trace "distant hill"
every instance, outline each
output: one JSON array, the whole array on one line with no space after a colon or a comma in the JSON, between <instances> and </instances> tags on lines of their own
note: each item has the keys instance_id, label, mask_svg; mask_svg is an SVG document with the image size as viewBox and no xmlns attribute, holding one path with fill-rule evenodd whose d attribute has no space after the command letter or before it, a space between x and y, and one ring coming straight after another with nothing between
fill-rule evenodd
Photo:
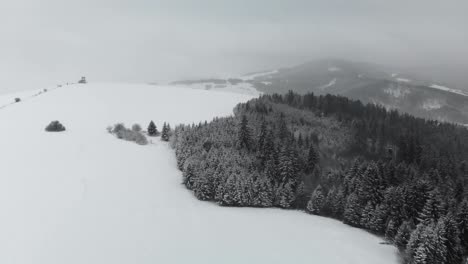
<instances>
[{"instance_id":1,"label":"distant hill","mask_svg":"<svg viewBox=\"0 0 468 264\"><path fill-rule=\"evenodd\" d=\"M343 95L353 99L360 100L365 103L373 103L382 105L389 109L395 109L419 117L463 124L468 124L468 92L458 89L449 87L444 83L440 83L430 80L420 79L415 75L404 73L395 68L374 64L333 59L310 62L293 67L250 74L236 79L251 85L260 91L267 94L278 93L284 93L290 90L302 94L309 92L317 94L332 94ZM191 81L199 85L201 81Z\"/></svg>"}]
</instances>

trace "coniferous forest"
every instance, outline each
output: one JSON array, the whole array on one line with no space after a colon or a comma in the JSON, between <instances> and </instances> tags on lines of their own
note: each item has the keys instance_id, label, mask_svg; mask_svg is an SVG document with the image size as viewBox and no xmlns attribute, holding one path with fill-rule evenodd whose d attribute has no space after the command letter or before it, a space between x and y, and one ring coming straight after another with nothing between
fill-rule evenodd
<instances>
[{"instance_id":1,"label":"coniferous forest","mask_svg":"<svg viewBox=\"0 0 468 264\"><path fill-rule=\"evenodd\" d=\"M264 95L236 107L234 116L189 126L183 125L175 128L172 140L176 153L178 167L183 173L183 183L200 200L213 201L223 206L274 207L301 210L313 214L336 218L351 226L362 228L381 236L399 249L405 263L462 263L468 254L468 130L458 125L426 120L387 110L382 107L331 95L319 96L312 94L300 95L290 92L285 95Z\"/></svg>"}]
</instances>

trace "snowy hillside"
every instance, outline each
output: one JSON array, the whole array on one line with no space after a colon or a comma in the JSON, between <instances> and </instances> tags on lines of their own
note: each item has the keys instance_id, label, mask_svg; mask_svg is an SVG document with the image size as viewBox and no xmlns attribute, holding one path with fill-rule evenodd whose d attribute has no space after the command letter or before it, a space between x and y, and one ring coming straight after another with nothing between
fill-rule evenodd
<instances>
[{"instance_id":1,"label":"snowy hillside","mask_svg":"<svg viewBox=\"0 0 468 264\"><path fill-rule=\"evenodd\" d=\"M337 221L294 211L272 209L228 208L197 200L181 184L181 174L177 169L173 151L168 144L152 138L152 144L142 146L117 139L106 131L105 127L121 121L128 125L139 122L144 128L151 119L160 127L165 120L171 124L197 122L231 114L235 104L251 99L252 95L218 92L171 86L108 84L89 84L62 87L6 107L0 110L0 147L0 263L31 264L42 263L46 264L193 263L269 263L392 264L397 262L396 248L381 244L382 240L362 230L349 227ZM52 120L60 120L68 129L61 133L46 133L43 128Z\"/></svg>"}]
</instances>

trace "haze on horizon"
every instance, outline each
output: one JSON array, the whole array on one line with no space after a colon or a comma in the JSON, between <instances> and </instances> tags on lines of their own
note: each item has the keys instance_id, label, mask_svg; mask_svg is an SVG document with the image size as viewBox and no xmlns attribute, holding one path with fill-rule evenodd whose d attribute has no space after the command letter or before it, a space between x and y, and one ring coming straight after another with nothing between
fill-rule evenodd
<instances>
[{"instance_id":1,"label":"haze on horizon","mask_svg":"<svg viewBox=\"0 0 468 264\"><path fill-rule=\"evenodd\" d=\"M75 81L83 75L94 81L143 82L162 81L203 77L235 76L244 73L293 65L316 59L331 57L370 62L420 70L435 74L444 72L460 85L468 84L465 72L468 67L468 17L466 13L468 2L461 0L440 1L436 0L395 1L375 0L293 0L289 1L273 0L186 0L83 0L79 1L41 0L18 0L0 4L0 30L1 34L0 65L0 92L55 84L60 82Z\"/></svg>"}]
</instances>

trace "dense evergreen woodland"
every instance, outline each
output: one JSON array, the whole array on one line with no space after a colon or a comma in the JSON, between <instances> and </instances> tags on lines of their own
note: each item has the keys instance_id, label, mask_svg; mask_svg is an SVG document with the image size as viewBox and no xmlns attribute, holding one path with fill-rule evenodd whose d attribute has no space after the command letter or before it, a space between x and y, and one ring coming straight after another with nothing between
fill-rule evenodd
<instances>
[{"instance_id":1,"label":"dense evergreen woodland","mask_svg":"<svg viewBox=\"0 0 468 264\"><path fill-rule=\"evenodd\" d=\"M399 248L405 263L462 263L468 254L468 129L456 125L421 119L391 111L375 105L364 105L360 102L337 96L298 95L291 92L285 95L266 95L237 106L234 117L216 119L209 123L187 126L180 126L175 129L172 140L176 153L178 165L183 172L183 183L200 200L213 201L224 206L275 207L303 210L309 213L336 218L347 224L365 229L385 237L388 242Z\"/></svg>"}]
</instances>

